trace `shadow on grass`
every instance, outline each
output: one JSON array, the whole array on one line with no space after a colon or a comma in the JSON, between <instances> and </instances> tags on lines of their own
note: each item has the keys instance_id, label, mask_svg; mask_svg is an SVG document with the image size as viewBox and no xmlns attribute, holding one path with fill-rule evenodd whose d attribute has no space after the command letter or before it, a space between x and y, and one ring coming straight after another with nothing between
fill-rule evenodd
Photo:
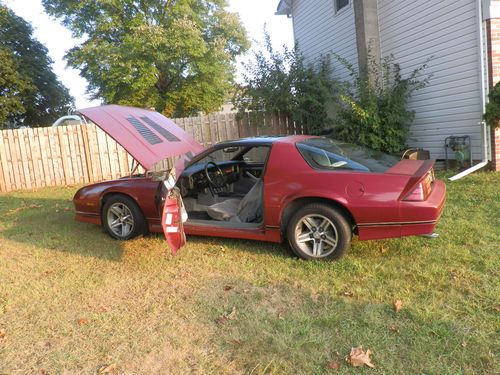
<instances>
[{"instance_id":1,"label":"shadow on grass","mask_svg":"<svg viewBox=\"0 0 500 375\"><path fill-rule=\"evenodd\" d=\"M282 258L291 258L296 257L291 251L286 243L273 243L255 240L237 239L224 238L220 237L200 236L189 235L187 238L187 243L197 246L210 245L208 246L219 247L220 251L241 251L247 253L258 255L270 255Z\"/></svg>"},{"instance_id":2,"label":"shadow on grass","mask_svg":"<svg viewBox=\"0 0 500 375\"><path fill-rule=\"evenodd\" d=\"M123 250L120 242L114 240L105 234L99 226L74 221L74 210L72 202L66 199L30 198L6 195L0 197L0 240L3 238L17 243L29 245L42 249L71 253L83 256L96 257L116 261L121 259Z\"/></svg>"}]
</instances>

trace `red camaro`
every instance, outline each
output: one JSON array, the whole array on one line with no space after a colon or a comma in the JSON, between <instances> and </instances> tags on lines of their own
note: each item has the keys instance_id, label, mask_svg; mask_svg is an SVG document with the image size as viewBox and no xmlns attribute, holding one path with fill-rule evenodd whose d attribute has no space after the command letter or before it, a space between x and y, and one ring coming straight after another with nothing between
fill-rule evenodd
<instances>
[{"instance_id":1,"label":"red camaro","mask_svg":"<svg viewBox=\"0 0 500 375\"><path fill-rule=\"evenodd\" d=\"M402 160L377 152L326 138L309 136L261 137L222 142L205 150L180 128L159 113L136 108L116 106L102 106L79 111L99 126L125 148L145 170L150 170L156 163L168 158L178 157L177 165L169 173L150 173L89 185L79 190L74 197L77 220L102 225L112 237L124 240L149 232L164 232L174 253L185 243L185 234L225 237L280 242L286 239L296 255L305 259L338 259L350 245L353 232L362 240L388 238L432 233L441 214L445 200L445 184L434 178L433 161Z\"/></svg>"}]
</instances>

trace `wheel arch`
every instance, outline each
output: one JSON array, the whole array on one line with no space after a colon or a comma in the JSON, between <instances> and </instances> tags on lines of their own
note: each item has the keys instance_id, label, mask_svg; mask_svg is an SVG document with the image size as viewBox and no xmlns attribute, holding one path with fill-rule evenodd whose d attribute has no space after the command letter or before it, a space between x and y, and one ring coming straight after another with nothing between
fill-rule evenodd
<instances>
[{"instance_id":1,"label":"wheel arch","mask_svg":"<svg viewBox=\"0 0 500 375\"><path fill-rule=\"evenodd\" d=\"M135 203L142 214L144 218L145 217L144 213L136 198L132 195L119 191L107 191L101 196L100 201L100 205L99 212L102 217L102 211L107 200L111 198L113 196L122 196L130 199Z\"/></svg>"},{"instance_id":2,"label":"wheel arch","mask_svg":"<svg viewBox=\"0 0 500 375\"><path fill-rule=\"evenodd\" d=\"M289 221L293 214L297 210L302 206L313 203L319 203L326 204L338 210L348 219L350 224L352 228L356 228L356 222L354 217L350 211L341 203L336 200L327 198L319 197L301 197L293 200L287 203L282 212L280 220L280 229L283 237L285 237L286 231L286 227Z\"/></svg>"}]
</instances>

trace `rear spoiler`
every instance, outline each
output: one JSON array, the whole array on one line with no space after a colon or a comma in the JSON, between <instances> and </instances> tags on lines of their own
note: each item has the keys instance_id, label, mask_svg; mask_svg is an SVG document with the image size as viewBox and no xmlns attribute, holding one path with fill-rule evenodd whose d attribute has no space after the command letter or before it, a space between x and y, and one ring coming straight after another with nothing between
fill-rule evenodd
<instances>
[{"instance_id":1,"label":"rear spoiler","mask_svg":"<svg viewBox=\"0 0 500 375\"><path fill-rule=\"evenodd\" d=\"M398 200L402 200L411 193L424 178L426 176L427 172L431 170L435 164L435 160L425 160L415 173L410 177L406 185L401 194L398 198Z\"/></svg>"}]
</instances>

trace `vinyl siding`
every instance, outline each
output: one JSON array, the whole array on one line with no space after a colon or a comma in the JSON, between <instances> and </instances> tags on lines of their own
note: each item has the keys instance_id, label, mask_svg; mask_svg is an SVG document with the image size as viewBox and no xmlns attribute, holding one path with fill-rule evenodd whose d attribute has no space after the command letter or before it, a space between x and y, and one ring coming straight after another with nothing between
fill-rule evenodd
<instances>
[{"instance_id":1,"label":"vinyl siding","mask_svg":"<svg viewBox=\"0 0 500 375\"><path fill-rule=\"evenodd\" d=\"M433 158L444 158L444 138L451 135L471 135L474 159L481 159L481 127L478 123L482 116L480 85L480 60L477 12L477 0L452 0L430 1L400 0L378 0L378 10L381 48L382 56L393 54L405 73L409 73L432 56L427 70L432 76L428 85L410 98L409 108L416 112L415 120L411 126L410 145L429 149Z\"/></svg>"},{"instance_id":2,"label":"vinyl siding","mask_svg":"<svg viewBox=\"0 0 500 375\"><path fill-rule=\"evenodd\" d=\"M300 49L308 62L314 62L321 56L335 53L346 59L355 66L357 66L357 53L354 14L352 6L352 2L348 7L335 14L334 4L334 0L294 0L293 5L292 14L295 39L298 43ZM333 58L332 59L333 73L336 78L344 80L348 79L349 75L346 69Z\"/></svg>"}]
</instances>

